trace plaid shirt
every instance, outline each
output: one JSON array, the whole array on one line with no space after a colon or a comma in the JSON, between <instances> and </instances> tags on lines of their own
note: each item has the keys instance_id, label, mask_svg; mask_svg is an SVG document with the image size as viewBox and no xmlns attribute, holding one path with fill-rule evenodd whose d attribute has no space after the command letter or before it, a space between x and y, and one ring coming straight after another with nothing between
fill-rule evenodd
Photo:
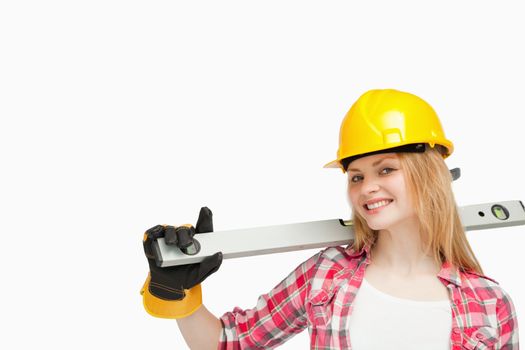
<instances>
[{"instance_id":1,"label":"plaid shirt","mask_svg":"<svg viewBox=\"0 0 525 350\"><path fill-rule=\"evenodd\" d=\"M352 310L352 304L362 282L366 267L370 262L370 246L358 252L340 247L327 248L301 264L286 278L267 294L260 296L255 309L243 310L237 307L231 312L227 312L220 318L223 328L218 349L270 349L278 346L307 327L310 334L311 349L351 349L350 331L347 326ZM484 276L462 271L445 262L437 276L448 289L451 301L452 321L452 331L450 337L451 350L468 349L518 349L518 331L516 313L509 295L494 281Z\"/></svg>"}]
</instances>

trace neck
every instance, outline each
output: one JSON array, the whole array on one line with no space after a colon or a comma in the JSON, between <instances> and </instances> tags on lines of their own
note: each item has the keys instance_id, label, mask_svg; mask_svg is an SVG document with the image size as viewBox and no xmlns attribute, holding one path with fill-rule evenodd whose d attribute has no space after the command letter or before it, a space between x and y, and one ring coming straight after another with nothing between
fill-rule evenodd
<instances>
[{"instance_id":1,"label":"neck","mask_svg":"<svg viewBox=\"0 0 525 350\"><path fill-rule=\"evenodd\" d=\"M377 240L371 250L371 262L376 266L387 270L391 273L404 276L409 276L428 273L437 274L440 268L432 256L426 253L423 248L419 226L415 220L409 224L405 222L399 227L392 227L387 230L380 230Z\"/></svg>"}]
</instances>

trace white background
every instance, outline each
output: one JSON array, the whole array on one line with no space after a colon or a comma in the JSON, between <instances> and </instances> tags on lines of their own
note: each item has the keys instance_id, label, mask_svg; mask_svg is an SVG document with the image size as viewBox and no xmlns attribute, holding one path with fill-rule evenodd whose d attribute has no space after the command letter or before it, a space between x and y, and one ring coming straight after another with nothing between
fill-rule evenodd
<instances>
[{"instance_id":1,"label":"white background","mask_svg":"<svg viewBox=\"0 0 525 350\"><path fill-rule=\"evenodd\" d=\"M166 1L3 1L0 6L0 33L1 259L2 285L0 310L2 341L17 349L39 348L76 349L139 348L186 349L175 321L152 318L143 309L139 292L148 270L141 243L144 230L158 223L195 223L201 205L212 208L216 230L351 217L345 195L346 179L338 170L321 168L335 157L340 122L354 100L370 88L396 88L420 95L435 107L456 150L446 164L462 168L462 177L454 185L458 205L524 199L523 166L525 56L522 49L525 26L520 1L366 1ZM222 268L203 284L205 304L218 316L236 306L252 308L260 294L268 291L315 250L224 261ZM514 300L520 323L525 325L525 288L520 267L525 263L525 227L469 232L469 238L486 273L500 282ZM306 330L281 348L290 349L308 348L308 336Z\"/></svg>"}]
</instances>

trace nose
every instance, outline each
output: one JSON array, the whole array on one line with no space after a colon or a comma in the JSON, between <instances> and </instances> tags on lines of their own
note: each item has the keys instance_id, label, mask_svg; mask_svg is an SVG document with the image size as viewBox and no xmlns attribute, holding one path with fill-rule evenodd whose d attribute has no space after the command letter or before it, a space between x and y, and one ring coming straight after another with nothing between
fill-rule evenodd
<instances>
[{"instance_id":1,"label":"nose","mask_svg":"<svg viewBox=\"0 0 525 350\"><path fill-rule=\"evenodd\" d=\"M376 178L370 177L368 177L364 179L363 180L361 188L363 194L365 194L374 193L378 191L380 187Z\"/></svg>"}]
</instances>

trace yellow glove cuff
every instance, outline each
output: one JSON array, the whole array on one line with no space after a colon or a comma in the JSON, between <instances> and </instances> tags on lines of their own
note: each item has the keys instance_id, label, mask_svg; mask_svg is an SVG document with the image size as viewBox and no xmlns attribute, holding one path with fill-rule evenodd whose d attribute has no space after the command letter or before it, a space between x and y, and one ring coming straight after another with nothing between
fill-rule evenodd
<instances>
[{"instance_id":1,"label":"yellow glove cuff","mask_svg":"<svg viewBox=\"0 0 525 350\"><path fill-rule=\"evenodd\" d=\"M149 290L150 275L149 274L141 290L141 294L143 297L143 304L146 311L151 315L155 317L174 319L182 318L192 315L202 304L202 296L200 283L189 290L185 290L185 295L184 299L177 301L172 301L161 299L151 294Z\"/></svg>"}]
</instances>

